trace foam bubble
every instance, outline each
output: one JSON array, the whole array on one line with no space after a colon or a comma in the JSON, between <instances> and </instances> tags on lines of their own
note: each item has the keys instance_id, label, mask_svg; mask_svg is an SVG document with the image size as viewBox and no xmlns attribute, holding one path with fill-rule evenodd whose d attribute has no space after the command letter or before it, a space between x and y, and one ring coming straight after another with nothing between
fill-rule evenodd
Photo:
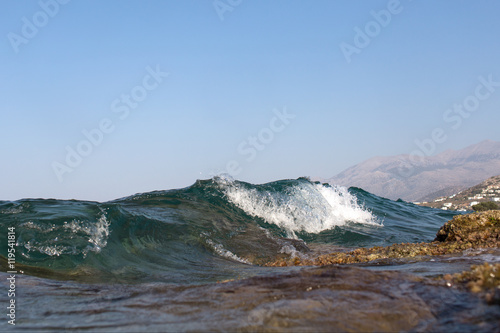
<instances>
[{"instance_id":1,"label":"foam bubble","mask_svg":"<svg viewBox=\"0 0 500 333\"><path fill-rule=\"evenodd\" d=\"M252 264L247 260L239 257L230 251L224 248L222 244L216 243L213 241L207 238L208 239L205 239L206 243L214 250L214 252L223 257L246 264Z\"/></svg>"},{"instance_id":2,"label":"foam bubble","mask_svg":"<svg viewBox=\"0 0 500 333\"><path fill-rule=\"evenodd\" d=\"M65 222L61 225L51 224L47 224L36 221L31 221L21 224L24 228L38 231L40 239L32 239L21 245L29 251L35 251L50 256L59 256L65 254L76 255L81 254L85 257L90 252L98 253L107 245L107 241L109 234L109 228L110 224L103 213L95 222L91 221L83 221L75 219L69 222ZM81 240L85 240L88 244L84 247L80 246ZM66 237L68 232L72 233L73 235ZM73 246L69 244L74 237Z\"/></svg>"},{"instance_id":3,"label":"foam bubble","mask_svg":"<svg viewBox=\"0 0 500 333\"><path fill-rule=\"evenodd\" d=\"M107 239L109 235L109 223L103 213L100 218L94 223L92 223L85 221L74 220L69 223L64 223L64 228L69 229L74 233L82 232L88 236L88 242L90 243L82 252L86 254L91 251L98 253L102 250L101 249L107 245Z\"/></svg>"},{"instance_id":4,"label":"foam bubble","mask_svg":"<svg viewBox=\"0 0 500 333\"><path fill-rule=\"evenodd\" d=\"M234 181L225 181L220 183L225 189L227 199L250 215L261 218L269 224L274 224L286 231L289 237L296 238L296 232L318 233L322 231L331 229L336 226L343 226L350 222L366 224L379 225L371 212L359 205L355 196L349 193L345 187L333 187L303 182L295 184L280 190L272 190L272 187L262 188L247 188Z\"/></svg>"}]
</instances>

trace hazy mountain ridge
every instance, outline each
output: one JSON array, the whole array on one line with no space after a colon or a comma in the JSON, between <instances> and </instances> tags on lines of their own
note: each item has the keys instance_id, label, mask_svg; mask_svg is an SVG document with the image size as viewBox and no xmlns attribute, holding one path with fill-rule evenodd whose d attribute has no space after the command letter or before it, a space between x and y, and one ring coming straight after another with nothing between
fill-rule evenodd
<instances>
[{"instance_id":1,"label":"hazy mountain ridge","mask_svg":"<svg viewBox=\"0 0 500 333\"><path fill-rule=\"evenodd\" d=\"M500 175L498 175L487 179L479 184L458 192L450 196L440 196L432 198L429 202L418 202L419 205L435 208L441 208L447 210L449 209L454 210L471 210L473 205L480 203L489 201L500 202Z\"/></svg>"},{"instance_id":2,"label":"hazy mountain ridge","mask_svg":"<svg viewBox=\"0 0 500 333\"><path fill-rule=\"evenodd\" d=\"M332 184L359 187L380 196L386 197L394 200L400 198L407 201L418 201L432 193L437 192L442 195L451 195L461 189L465 189L481 182L485 179L500 174L500 142L487 140L460 150L448 150L434 156L425 157L412 162L410 172L405 172L404 166L409 164L409 155L401 155L386 157L374 157L347 169L332 178L324 180Z\"/></svg>"},{"instance_id":3,"label":"hazy mountain ridge","mask_svg":"<svg viewBox=\"0 0 500 333\"><path fill-rule=\"evenodd\" d=\"M448 196L450 192L451 193L458 193L466 189L466 187L462 186L453 186L437 191L430 194L420 199L419 201L423 202L427 202L435 200L436 198Z\"/></svg>"}]
</instances>

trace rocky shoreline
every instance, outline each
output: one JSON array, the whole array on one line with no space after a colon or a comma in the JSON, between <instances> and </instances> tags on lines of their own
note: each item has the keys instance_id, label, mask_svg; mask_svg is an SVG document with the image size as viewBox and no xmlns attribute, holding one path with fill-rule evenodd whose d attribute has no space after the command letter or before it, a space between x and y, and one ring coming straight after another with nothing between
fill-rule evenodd
<instances>
[{"instance_id":1,"label":"rocky shoreline","mask_svg":"<svg viewBox=\"0 0 500 333\"><path fill-rule=\"evenodd\" d=\"M482 212L456 216L451 220L444 224L437 233L433 242L395 244L385 247L358 248L347 252L336 252L315 257L298 257L276 260L265 265L274 267L295 266L316 266L339 265L376 262L388 259L403 259L419 257L423 260L431 260L432 256L460 253L467 250L474 249L500 248L500 211L487 211ZM481 265L475 265L468 271L452 275L448 274L442 277L449 286L453 285L478 294L490 304L500 305L500 264L485 263Z\"/></svg>"},{"instance_id":2,"label":"rocky shoreline","mask_svg":"<svg viewBox=\"0 0 500 333\"><path fill-rule=\"evenodd\" d=\"M423 332L497 332L500 306L489 304L475 294L452 286L456 280L436 280L396 271L375 271L347 265L332 265L323 267L312 267L289 270L274 269L266 275L219 283L185 286L157 283L122 286L118 285L100 285L62 284L29 276L22 279L22 300L34 300L41 297L49 304L68 297L79 297L79 302L69 302L63 310L52 310L42 306L32 307L22 326L24 330L54 330L61 316L67 317L73 324L72 329L109 332L109 314L120 321L112 323L122 331L140 331L146 327L148 331L177 331L280 332ZM83 304L89 308L84 311L92 318L92 322L79 323Z\"/></svg>"},{"instance_id":3,"label":"rocky shoreline","mask_svg":"<svg viewBox=\"0 0 500 333\"><path fill-rule=\"evenodd\" d=\"M395 244L385 247L357 248L357 249L345 252L336 252L318 256L314 258L306 257L302 258L298 257L277 260L266 264L266 266L322 266L334 264L343 264L364 263L382 259L409 258L420 256L426 256L443 255L457 253L470 249L485 248L500 248L500 211L485 211L487 212L474 213L466 215L458 215L443 225L438 232L434 241L429 243L411 243Z\"/></svg>"}]
</instances>

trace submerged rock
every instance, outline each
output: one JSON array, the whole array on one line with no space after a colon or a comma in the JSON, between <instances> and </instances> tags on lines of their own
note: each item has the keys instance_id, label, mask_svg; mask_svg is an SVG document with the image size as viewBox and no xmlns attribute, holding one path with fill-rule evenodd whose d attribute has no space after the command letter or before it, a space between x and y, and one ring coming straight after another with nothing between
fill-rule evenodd
<instances>
[{"instance_id":1,"label":"submerged rock","mask_svg":"<svg viewBox=\"0 0 500 333\"><path fill-rule=\"evenodd\" d=\"M395 244L390 246L384 247L360 248L345 252L337 252L318 256L314 258L300 258L282 259L266 264L266 266L318 265L363 263L382 259L405 258L410 258L420 256L442 255L456 253L469 249L478 248L500 248L500 211L488 211L456 216L445 224L438 232L434 241L430 243L411 243Z\"/></svg>"},{"instance_id":2,"label":"submerged rock","mask_svg":"<svg viewBox=\"0 0 500 333\"><path fill-rule=\"evenodd\" d=\"M467 288L471 292L479 294L485 298L488 304L495 304L500 305L500 264L493 264L485 263L482 265L476 265L472 266L470 271L459 273L452 275L449 274L444 276L444 280L446 280L450 286L453 284Z\"/></svg>"},{"instance_id":3,"label":"submerged rock","mask_svg":"<svg viewBox=\"0 0 500 333\"><path fill-rule=\"evenodd\" d=\"M171 331L286 332L455 332L498 331L498 319L500 315L500 307L488 305L475 295L460 289L450 287L446 282L398 272L372 271L356 267L337 266L269 270L269 275L215 284L174 286L170 284L156 283L123 286L115 284L89 285L74 283L63 283L26 276L21 281L20 288L22 300L32 306L23 318L23 330L67 330L68 326L60 322L62 317L72 330L105 332L112 331ZM38 299L42 299L49 307L32 305ZM78 302L68 302L68 298L78 297ZM93 319L82 321L82 314ZM0 280L6 281L0 272Z\"/></svg>"}]
</instances>

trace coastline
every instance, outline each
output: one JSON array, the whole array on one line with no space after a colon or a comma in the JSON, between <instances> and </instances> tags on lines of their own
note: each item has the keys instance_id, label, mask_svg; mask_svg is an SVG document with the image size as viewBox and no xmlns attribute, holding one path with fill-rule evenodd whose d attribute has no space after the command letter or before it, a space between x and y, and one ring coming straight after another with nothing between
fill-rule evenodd
<instances>
[{"instance_id":1,"label":"coastline","mask_svg":"<svg viewBox=\"0 0 500 333\"><path fill-rule=\"evenodd\" d=\"M358 264L384 263L388 260L418 258L423 261L431 261L433 256L440 256L461 253L468 250L475 250L496 249L500 248L500 210L477 212L464 215L458 215L444 224L437 233L435 239L431 242L394 244L390 246L382 247L360 248L345 252L337 252L304 258L296 257L288 259L281 259L265 264L271 267L300 266L314 266L327 267L331 266L346 267ZM471 265L469 270L453 274L445 274L435 280L443 282L449 287L453 286L478 295L490 305L500 305L500 263L491 263L485 262L480 265Z\"/></svg>"},{"instance_id":2,"label":"coastline","mask_svg":"<svg viewBox=\"0 0 500 333\"><path fill-rule=\"evenodd\" d=\"M411 258L422 256L432 256L458 253L468 249L491 248L500 248L500 211L486 211L462 215L458 215L443 225L438 232L434 241L428 243L424 242L420 243L404 243L383 247L377 246L369 248L359 248L345 252L335 252L328 254L320 255L314 258L306 257L304 258L296 257L288 259L280 259L266 264L266 266L276 267L293 266L322 266L336 264L343 264L366 263L382 259Z\"/></svg>"}]
</instances>

